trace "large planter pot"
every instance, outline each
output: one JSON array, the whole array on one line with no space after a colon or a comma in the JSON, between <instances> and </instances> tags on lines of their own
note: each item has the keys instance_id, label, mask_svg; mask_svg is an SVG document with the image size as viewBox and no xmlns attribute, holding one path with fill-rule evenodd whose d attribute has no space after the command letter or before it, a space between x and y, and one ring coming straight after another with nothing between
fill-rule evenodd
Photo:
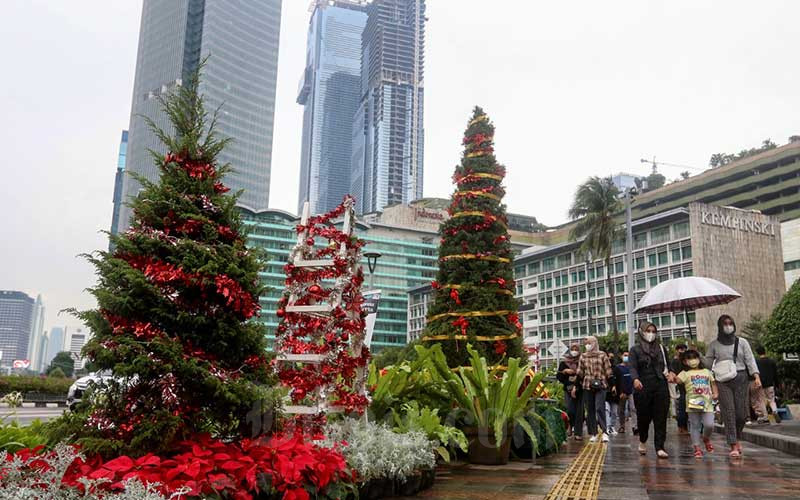
<instances>
[{"instance_id":1,"label":"large planter pot","mask_svg":"<svg viewBox=\"0 0 800 500\"><path fill-rule=\"evenodd\" d=\"M791 414L793 419L800 419L800 404L788 404L786 405L785 405L789 410Z\"/></svg>"},{"instance_id":2,"label":"large planter pot","mask_svg":"<svg viewBox=\"0 0 800 500\"><path fill-rule=\"evenodd\" d=\"M363 500L374 500L396 496L396 483L393 479L385 478L374 478L359 486L359 498Z\"/></svg>"},{"instance_id":3,"label":"large planter pot","mask_svg":"<svg viewBox=\"0 0 800 500\"><path fill-rule=\"evenodd\" d=\"M504 433L501 444L496 442L494 432L492 429L480 427L465 427L463 431L469 443L468 452L469 463L485 465L502 465L508 463L511 442L509 438L510 433L508 428Z\"/></svg>"}]
</instances>

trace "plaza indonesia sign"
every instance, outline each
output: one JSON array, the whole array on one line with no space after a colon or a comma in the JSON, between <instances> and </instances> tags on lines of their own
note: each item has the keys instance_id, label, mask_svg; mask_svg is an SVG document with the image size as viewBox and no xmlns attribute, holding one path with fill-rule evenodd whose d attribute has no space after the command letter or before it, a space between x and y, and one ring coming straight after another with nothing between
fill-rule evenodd
<instances>
[{"instance_id":1,"label":"plaza indonesia sign","mask_svg":"<svg viewBox=\"0 0 800 500\"><path fill-rule=\"evenodd\" d=\"M775 224L756 220L751 218L726 215L716 213L701 211L701 223L708 225L722 227L734 230L765 235L775 237L776 233Z\"/></svg>"},{"instance_id":2,"label":"plaza indonesia sign","mask_svg":"<svg viewBox=\"0 0 800 500\"><path fill-rule=\"evenodd\" d=\"M415 208L415 219L430 219L440 221L444 221L444 213L440 211L429 210L422 208Z\"/></svg>"}]
</instances>

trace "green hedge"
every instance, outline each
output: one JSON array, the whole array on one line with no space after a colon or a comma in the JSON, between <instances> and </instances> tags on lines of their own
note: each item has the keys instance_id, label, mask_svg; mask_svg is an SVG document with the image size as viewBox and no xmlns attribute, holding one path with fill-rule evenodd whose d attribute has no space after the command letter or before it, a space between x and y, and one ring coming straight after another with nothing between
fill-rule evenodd
<instances>
[{"instance_id":1,"label":"green hedge","mask_svg":"<svg viewBox=\"0 0 800 500\"><path fill-rule=\"evenodd\" d=\"M0 379L0 395L4 395L11 392L20 391L23 395L29 392L33 392L60 395L66 395L70 386L75 380L65 378L38 376L2 376Z\"/></svg>"}]
</instances>

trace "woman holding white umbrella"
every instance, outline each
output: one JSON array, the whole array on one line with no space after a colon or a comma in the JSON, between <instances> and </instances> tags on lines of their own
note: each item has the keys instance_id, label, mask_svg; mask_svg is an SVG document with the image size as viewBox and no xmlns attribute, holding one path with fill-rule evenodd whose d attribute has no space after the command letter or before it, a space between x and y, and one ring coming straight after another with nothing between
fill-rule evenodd
<instances>
[{"instance_id":1,"label":"woman holding white umbrella","mask_svg":"<svg viewBox=\"0 0 800 500\"><path fill-rule=\"evenodd\" d=\"M736 336L736 324L729 315L721 315L718 320L718 336L708 347L706 358L707 366L712 368L718 386L721 414L727 441L730 446L730 458L741 458L742 450L740 442L749 406L749 378L753 376L755 388L761 387L759 371L751 348L747 340Z\"/></svg>"}]
</instances>

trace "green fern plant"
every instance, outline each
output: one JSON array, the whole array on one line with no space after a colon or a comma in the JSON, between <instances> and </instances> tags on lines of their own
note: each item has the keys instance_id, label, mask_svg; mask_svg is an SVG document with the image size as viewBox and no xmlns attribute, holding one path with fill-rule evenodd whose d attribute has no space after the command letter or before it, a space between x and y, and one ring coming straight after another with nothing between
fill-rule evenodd
<instances>
[{"instance_id":1,"label":"green fern plant","mask_svg":"<svg viewBox=\"0 0 800 500\"><path fill-rule=\"evenodd\" d=\"M392 414L395 425L393 430L398 433L406 433L412 431L419 431L425 433L434 444L436 453L446 462L450 463L450 449L457 447L466 453L468 445L467 439L462 431L454 427L442 424L438 409L433 409L425 407L420 408L418 402L413 401L402 406L403 414L401 415L392 409Z\"/></svg>"}]
</instances>

